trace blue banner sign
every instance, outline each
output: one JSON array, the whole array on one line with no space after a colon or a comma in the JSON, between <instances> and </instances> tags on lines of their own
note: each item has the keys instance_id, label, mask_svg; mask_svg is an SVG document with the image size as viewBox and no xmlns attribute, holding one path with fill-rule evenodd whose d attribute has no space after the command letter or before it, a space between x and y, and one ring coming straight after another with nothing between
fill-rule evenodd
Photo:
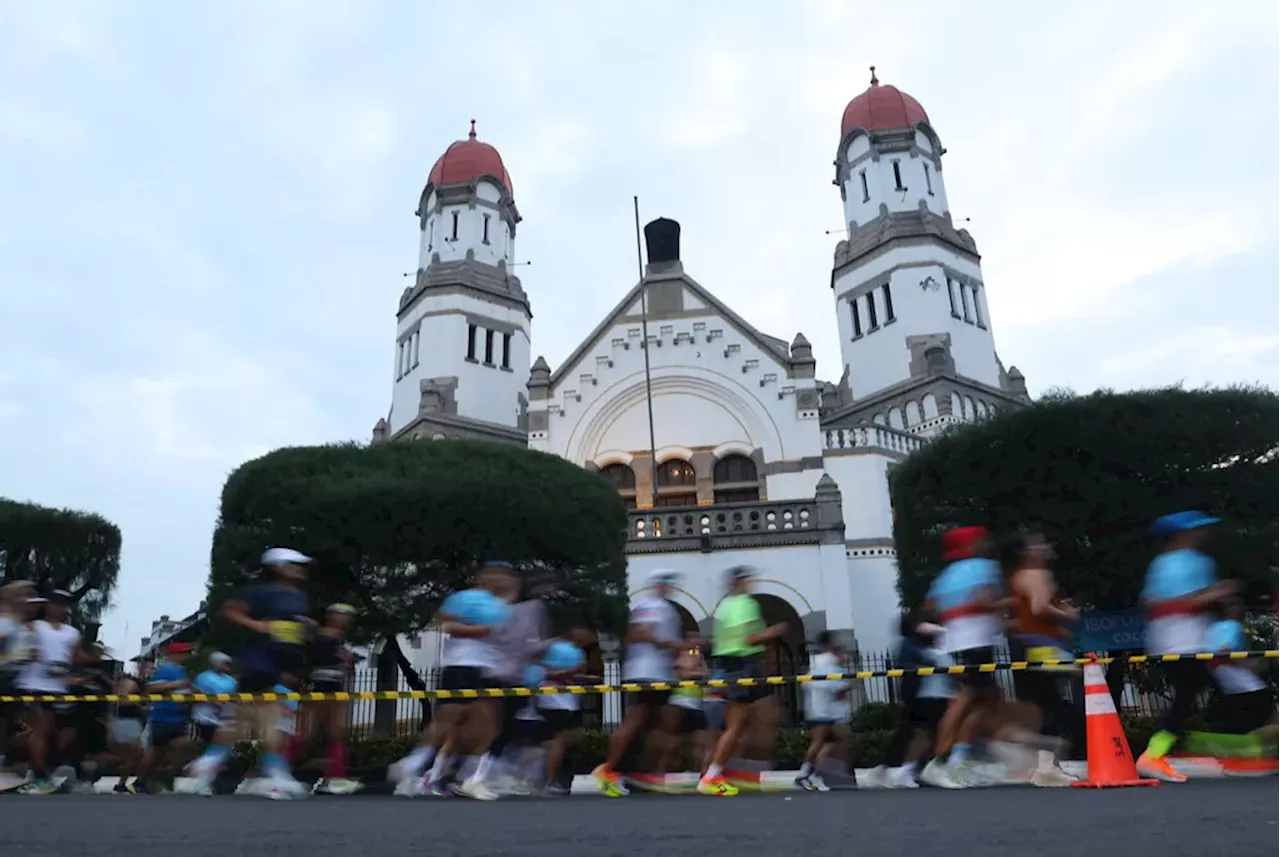
<instances>
[{"instance_id":1,"label":"blue banner sign","mask_svg":"<svg viewBox=\"0 0 1280 857\"><path fill-rule=\"evenodd\" d=\"M1116 610L1112 611L1089 611L1082 613L1080 619L1070 626L1075 638L1074 647L1079 652L1098 651L1119 651L1142 650L1146 644L1146 619L1144 614L1137 610Z\"/></svg>"}]
</instances>

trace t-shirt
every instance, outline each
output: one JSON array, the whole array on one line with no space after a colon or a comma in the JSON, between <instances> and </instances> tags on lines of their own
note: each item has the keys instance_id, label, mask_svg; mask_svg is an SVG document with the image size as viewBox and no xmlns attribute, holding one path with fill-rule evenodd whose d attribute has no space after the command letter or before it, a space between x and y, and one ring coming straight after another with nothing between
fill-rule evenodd
<instances>
[{"instance_id":1,"label":"t-shirt","mask_svg":"<svg viewBox=\"0 0 1280 857\"><path fill-rule=\"evenodd\" d=\"M18 685L21 689L53 694L64 694L68 692L68 678L71 671L75 651L81 639L80 631L69 625L55 627L45 620L36 620L31 627L34 634L37 657L28 663L19 676Z\"/></svg>"},{"instance_id":2,"label":"t-shirt","mask_svg":"<svg viewBox=\"0 0 1280 857\"><path fill-rule=\"evenodd\" d=\"M475 638L448 636L445 641L442 654L442 665L446 667L467 667L480 668L486 675L493 675L501 656L495 640L495 634L491 633L485 637ZM492 593L477 589L451 594L440 607L440 614L452 617L467 624L462 615L463 611L460 605L468 599L477 597L473 593L481 592L490 598L496 598Z\"/></svg>"},{"instance_id":3,"label":"t-shirt","mask_svg":"<svg viewBox=\"0 0 1280 857\"><path fill-rule=\"evenodd\" d=\"M539 599L529 599L512 605L510 617L493 639L499 655L495 668L495 676L509 680L518 680L533 657L533 651L548 629L548 617L545 603Z\"/></svg>"},{"instance_id":4,"label":"t-shirt","mask_svg":"<svg viewBox=\"0 0 1280 857\"><path fill-rule=\"evenodd\" d=\"M535 700L538 707L545 710L554 710L577 711L581 706L581 698L578 694L566 693L540 696ZM578 657L578 665L585 664L586 659L585 654L578 647L565 644L568 648L562 648L561 654L567 657L569 648L576 652ZM566 682L562 680L551 680L546 683L555 686L563 686ZM571 669L575 667L564 667L561 669Z\"/></svg>"},{"instance_id":5,"label":"t-shirt","mask_svg":"<svg viewBox=\"0 0 1280 857\"><path fill-rule=\"evenodd\" d=\"M151 703L149 718L153 723L172 724L181 724L187 721L190 706L188 704L169 701ZM155 685L166 684L184 680L188 677L185 668L179 664L168 662L161 662L156 667L148 681L148 693L160 692L152 689ZM163 692L168 693L184 692L180 689Z\"/></svg>"},{"instance_id":6,"label":"t-shirt","mask_svg":"<svg viewBox=\"0 0 1280 857\"><path fill-rule=\"evenodd\" d=\"M928 595L938 608L945 631L945 647L950 653L994 646L1000 634L1000 623L997 617L979 601L987 589L998 594L1001 590L1001 576L998 564L991 559L974 557L956 561L946 566L933 582Z\"/></svg>"},{"instance_id":7,"label":"t-shirt","mask_svg":"<svg viewBox=\"0 0 1280 857\"><path fill-rule=\"evenodd\" d=\"M228 673L221 673L211 670L207 670L198 674L192 682L192 689L196 692L208 694L229 694L237 692L238 683L236 677ZM229 703L200 703L195 705L192 711L192 718L195 722L206 725L222 725Z\"/></svg>"},{"instance_id":8,"label":"t-shirt","mask_svg":"<svg viewBox=\"0 0 1280 857\"><path fill-rule=\"evenodd\" d=\"M744 593L726 596L715 612L715 635L713 655L719 657L744 657L764 652L764 645L748 643L748 638L765 630L763 618L757 600L749 594Z\"/></svg>"},{"instance_id":9,"label":"t-shirt","mask_svg":"<svg viewBox=\"0 0 1280 857\"><path fill-rule=\"evenodd\" d=\"M1264 681L1248 667L1232 661L1214 662L1212 669L1213 678L1223 693L1229 695L1254 692L1265 687ZM1245 651L1248 647L1248 641L1242 624L1234 620L1223 620L1213 624L1208 630L1205 640L1206 651L1220 652Z\"/></svg>"},{"instance_id":10,"label":"t-shirt","mask_svg":"<svg viewBox=\"0 0 1280 857\"><path fill-rule=\"evenodd\" d=\"M804 683L806 719L813 721L837 721L847 719L850 714L848 701L840 698L840 693L848 687L847 682L838 680L817 680ZM843 672L843 667L836 655L824 650L811 657L809 675L823 675Z\"/></svg>"},{"instance_id":11,"label":"t-shirt","mask_svg":"<svg viewBox=\"0 0 1280 857\"><path fill-rule=\"evenodd\" d=\"M1149 654L1187 654L1201 651L1210 622L1203 612L1188 601L1188 597L1212 587L1216 581L1214 561L1199 551L1185 549L1163 553L1156 557L1149 565L1141 597L1148 612L1147 638Z\"/></svg>"},{"instance_id":12,"label":"t-shirt","mask_svg":"<svg viewBox=\"0 0 1280 857\"><path fill-rule=\"evenodd\" d=\"M37 639L35 633L23 622L8 616L0 616L0 685L8 685L15 681L18 676L37 655Z\"/></svg>"},{"instance_id":13,"label":"t-shirt","mask_svg":"<svg viewBox=\"0 0 1280 857\"><path fill-rule=\"evenodd\" d=\"M674 678L675 652L648 642L627 643L622 676L623 681L666 681ZM673 605L665 599L652 595L637 597L632 606L628 625L649 625L654 640L663 643L674 642L682 637L681 620Z\"/></svg>"},{"instance_id":14,"label":"t-shirt","mask_svg":"<svg viewBox=\"0 0 1280 857\"><path fill-rule=\"evenodd\" d=\"M271 631L267 634L252 634L244 649L243 660L245 672L274 672L301 664L307 642L307 626L304 621L309 607L307 597L302 591L270 583L251 586L245 593L243 599L251 618L267 623Z\"/></svg>"}]
</instances>

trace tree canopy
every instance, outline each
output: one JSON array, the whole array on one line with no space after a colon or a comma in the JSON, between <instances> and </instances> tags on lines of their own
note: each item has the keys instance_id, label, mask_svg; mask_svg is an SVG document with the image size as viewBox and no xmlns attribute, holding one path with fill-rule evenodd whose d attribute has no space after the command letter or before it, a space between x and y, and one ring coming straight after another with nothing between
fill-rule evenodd
<instances>
[{"instance_id":1,"label":"tree canopy","mask_svg":"<svg viewBox=\"0 0 1280 857\"><path fill-rule=\"evenodd\" d=\"M98 514L56 509L0 498L0 581L32 580L44 595L58 588L69 592L74 600L77 621L96 622L109 603L118 578L122 538L119 528Z\"/></svg>"},{"instance_id":2,"label":"tree canopy","mask_svg":"<svg viewBox=\"0 0 1280 857\"><path fill-rule=\"evenodd\" d=\"M361 610L354 629L356 639L389 639L425 628L443 598L466 585L472 565L490 559L506 560L522 571L541 569L553 581L552 614L562 621L571 615L603 629L617 628L625 619L625 509L611 482L561 459L514 445L474 441L440 440L358 446L353 444L281 449L245 464L230 475L223 489L220 517L213 538L209 607L215 611L230 589L251 580L264 547L289 545L316 558L310 591L317 609L334 601L350 602Z\"/></svg>"},{"instance_id":3,"label":"tree canopy","mask_svg":"<svg viewBox=\"0 0 1280 857\"><path fill-rule=\"evenodd\" d=\"M1007 411L980 423L954 428L905 460L891 475L900 592L905 604L919 604L940 565L940 533L956 525L983 525L1000 532L1023 528L1039 530L1055 545L1058 584L1082 605L1100 608L1135 607L1147 566L1159 546L1149 534L1151 524L1159 515L1194 508L1223 519L1208 549L1218 559L1220 575L1251 583L1250 597L1270 595L1277 563L1278 472L1277 394L1262 388L1189 389L1171 388L1120 394L1104 391L1082 396L1061 392L1023 409Z\"/></svg>"}]
</instances>

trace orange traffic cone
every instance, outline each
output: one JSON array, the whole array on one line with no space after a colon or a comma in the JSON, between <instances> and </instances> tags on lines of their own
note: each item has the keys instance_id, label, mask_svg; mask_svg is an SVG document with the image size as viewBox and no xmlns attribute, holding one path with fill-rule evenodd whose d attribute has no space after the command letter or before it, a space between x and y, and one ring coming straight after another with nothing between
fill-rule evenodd
<instances>
[{"instance_id":1,"label":"orange traffic cone","mask_svg":"<svg viewBox=\"0 0 1280 857\"><path fill-rule=\"evenodd\" d=\"M1088 779L1072 782L1073 787L1100 788L1159 785L1159 780L1139 778L1129 745L1106 681L1103 666L1095 661L1084 666L1084 701L1086 718ZM1087 657L1097 657L1091 653Z\"/></svg>"}]
</instances>

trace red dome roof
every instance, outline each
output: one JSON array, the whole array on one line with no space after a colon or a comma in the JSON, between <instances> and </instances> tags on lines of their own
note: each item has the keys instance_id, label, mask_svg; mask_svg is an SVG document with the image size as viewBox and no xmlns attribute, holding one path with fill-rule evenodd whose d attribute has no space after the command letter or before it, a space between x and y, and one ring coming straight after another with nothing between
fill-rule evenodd
<instances>
[{"instance_id":1,"label":"red dome roof","mask_svg":"<svg viewBox=\"0 0 1280 857\"><path fill-rule=\"evenodd\" d=\"M851 101L844 110L841 126L841 139L845 139L855 128L863 128L871 132L913 128L917 123L929 121L925 110L914 98L890 85L880 85L873 67L870 87Z\"/></svg>"},{"instance_id":2,"label":"red dome roof","mask_svg":"<svg viewBox=\"0 0 1280 857\"><path fill-rule=\"evenodd\" d=\"M435 163L430 172L428 182L432 185L443 185L472 183L482 177L489 177L501 183L509 196L513 196L511 179L497 150L493 146L477 140L474 119L467 139L454 142Z\"/></svg>"}]
</instances>

